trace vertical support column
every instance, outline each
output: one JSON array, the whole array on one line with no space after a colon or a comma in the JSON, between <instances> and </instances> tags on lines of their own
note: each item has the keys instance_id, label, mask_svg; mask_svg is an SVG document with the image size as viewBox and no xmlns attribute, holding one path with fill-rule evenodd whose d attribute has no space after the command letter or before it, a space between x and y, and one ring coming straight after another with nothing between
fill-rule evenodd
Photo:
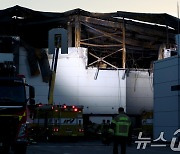
<instances>
[{"instance_id":1,"label":"vertical support column","mask_svg":"<svg viewBox=\"0 0 180 154\"><path fill-rule=\"evenodd\" d=\"M81 27L79 19L79 18L78 14L75 18L75 47L80 47L81 33Z\"/></svg>"},{"instance_id":2,"label":"vertical support column","mask_svg":"<svg viewBox=\"0 0 180 154\"><path fill-rule=\"evenodd\" d=\"M52 105L53 104L53 100L54 92L55 82L57 66L58 61L59 49L61 46L61 54L68 54L68 47L67 34L67 30L62 28L54 28L49 31L48 38L48 43L49 53L52 54L53 54L52 64L51 68L52 67L51 79L49 85L48 102L48 104ZM55 41L57 41L57 45L55 45ZM59 36L57 39L56 36L59 35Z\"/></svg>"},{"instance_id":3,"label":"vertical support column","mask_svg":"<svg viewBox=\"0 0 180 154\"><path fill-rule=\"evenodd\" d=\"M122 58L122 68L124 68L125 70L126 66L126 52L125 39L125 23L123 18L123 27L122 31L123 39L123 45Z\"/></svg>"},{"instance_id":4,"label":"vertical support column","mask_svg":"<svg viewBox=\"0 0 180 154\"><path fill-rule=\"evenodd\" d=\"M20 51L19 45L20 47L20 38L19 37L13 38L11 39L15 39L11 41L15 43L11 46L13 46L13 61L16 67L16 72L18 75L19 71L19 55L20 57L19 52L20 52L19 49Z\"/></svg>"},{"instance_id":5,"label":"vertical support column","mask_svg":"<svg viewBox=\"0 0 180 154\"><path fill-rule=\"evenodd\" d=\"M68 22L67 26L68 32L68 47L72 47L72 26L71 22Z\"/></svg>"},{"instance_id":6,"label":"vertical support column","mask_svg":"<svg viewBox=\"0 0 180 154\"><path fill-rule=\"evenodd\" d=\"M169 44L170 46L169 41L169 28L167 24L166 26L166 37L167 41L166 44L166 48L170 48L170 47Z\"/></svg>"}]
</instances>

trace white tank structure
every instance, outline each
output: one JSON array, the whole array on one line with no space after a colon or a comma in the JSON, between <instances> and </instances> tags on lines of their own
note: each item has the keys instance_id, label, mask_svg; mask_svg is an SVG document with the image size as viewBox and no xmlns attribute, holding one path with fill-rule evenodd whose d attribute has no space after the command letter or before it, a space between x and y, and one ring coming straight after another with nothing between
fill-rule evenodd
<instances>
[{"instance_id":1,"label":"white tank structure","mask_svg":"<svg viewBox=\"0 0 180 154\"><path fill-rule=\"evenodd\" d=\"M144 111L148 112L153 110L153 73L152 73L147 70L137 70L133 71L130 71L128 75L127 73L126 84L126 105L127 113L134 115L136 115L140 114Z\"/></svg>"},{"instance_id":2,"label":"white tank structure","mask_svg":"<svg viewBox=\"0 0 180 154\"><path fill-rule=\"evenodd\" d=\"M54 104L60 105L64 104L69 105L84 105L84 114L99 114L97 115L106 114L117 114L118 107L124 107L128 114L138 114L144 110L151 110L153 105L153 96L151 80L149 74L144 72L139 71L137 75L134 75L138 72L134 71L129 73L129 77L124 76L125 72L124 70L99 70L99 72L96 80L94 79L97 69L96 67L87 67L88 56L86 48L77 48L68 48L68 54L59 54L57 67L55 84L54 93ZM29 67L27 63L27 54L24 48L20 48L20 64L19 69L21 74L25 74L28 83L35 87L36 93L36 103L48 104L48 96L49 84L42 82L42 78L41 75L35 77L31 77L30 74ZM49 61L51 65L52 59L52 55L48 55Z\"/></svg>"}]
</instances>

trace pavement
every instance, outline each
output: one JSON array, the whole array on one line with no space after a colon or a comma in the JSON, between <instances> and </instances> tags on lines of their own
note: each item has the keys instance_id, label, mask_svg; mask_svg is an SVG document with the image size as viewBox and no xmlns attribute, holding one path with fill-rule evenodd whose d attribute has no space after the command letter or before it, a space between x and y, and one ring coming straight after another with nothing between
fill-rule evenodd
<instances>
[{"instance_id":1,"label":"pavement","mask_svg":"<svg viewBox=\"0 0 180 154\"><path fill-rule=\"evenodd\" d=\"M179 154L179 152L176 152L171 149L170 146L167 145L166 147L154 147L148 146L144 149L140 148L141 149L137 149L137 145L134 145L130 147L127 147L127 154L175 154L175 153Z\"/></svg>"},{"instance_id":2,"label":"pavement","mask_svg":"<svg viewBox=\"0 0 180 154\"><path fill-rule=\"evenodd\" d=\"M180 152L180 145L179 145L179 149L178 146L176 144L175 148L177 148L178 148L178 150L179 151L173 151L170 146L170 144L167 144L165 145L161 143L157 144L147 144L145 147L143 143L142 143L138 149L138 143L135 143L135 141L129 146L128 144L127 149L127 153L125 154L179 154ZM94 143L94 146L106 146L104 145L100 142L92 143L94 142L90 143L86 144L86 143L83 144L89 146L87 145L91 144L92 147ZM113 144L111 143L110 145L105 147L105 148L108 147L111 149L113 148ZM120 145L119 147L119 152L120 150ZM144 150L143 147L144 146ZM108 152L107 154L109 154Z\"/></svg>"},{"instance_id":3,"label":"pavement","mask_svg":"<svg viewBox=\"0 0 180 154\"><path fill-rule=\"evenodd\" d=\"M101 143L101 141L85 140L87 141L82 141L74 143L65 142L59 143L38 143L33 145L29 145L27 154L35 154L35 152L38 154L54 154L58 153L65 154L65 153L72 154L93 154L91 153L98 154L112 154L113 145L112 143L109 145L108 146ZM153 145L147 144L145 147L142 143L139 149L138 148L138 143L134 143L130 146L127 146L127 153L125 154L177 154L175 153L179 154L180 152L180 151L173 151L168 144L165 146L162 144L156 145L156 147L153 143ZM50 150L49 152L46 150ZM143 150L143 145L144 147L144 149Z\"/></svg>"}]
</instances>

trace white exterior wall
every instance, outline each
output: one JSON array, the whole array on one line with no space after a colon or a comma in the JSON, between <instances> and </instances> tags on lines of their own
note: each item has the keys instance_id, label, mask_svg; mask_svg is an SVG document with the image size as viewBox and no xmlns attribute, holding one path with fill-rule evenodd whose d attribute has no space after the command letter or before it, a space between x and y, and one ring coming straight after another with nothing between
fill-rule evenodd
<instances>
[{"instance_id":1,"label":"white exterior wall","mask_svg":"<svg viewBox=\"0 0 180 154\"><path fill-rule=\"evenodd\" d=\"M84 114L112 114L116 113L119 106L126 108L126 77L123 81L122 78L124 71L110 70L100 70L96 81L94 78L96 72L96 68L90 68L86 69L87 57L87 49L83 48L69 48L68 54L62 55L60 53L59 57L57 69L55 86L54 95L54 104L79 105L84 105ZM29 76L29 70L27 62L26 53L22 47L20 50L20 73L25 74L28 83L34 86L36 91L36 102L48 103L48 92L49 88L47 83L42 82L41 76L33 77ZM51 55L49 56L50 64L52 60Z\"/></svg>"},{"instance_id":2,"label":"white exterior wall","mask_svg":"<svg viewBox=\"0 0 180 154\"><path fill-rule=\"evenodd\" d=\"M59 54L59 58L58 63L56 77L54 95L54 104L80 105L84 105L84 114L112 114L117 113L117 108L120 106L127 107L127 114L140 114L144 110L148 111L152 110L153 104L152 79L152 74L150 77L148 72L140 71L131 71L128 77L124 79L121 78L125 75L123 70L100 70L96 81L94 78L97 68L90 68L86 69L87 59L87 49L83 48L69 48L68 54L63 55ZM31 77L30 74L29 67L27 63L27 54L24 48L20 48L20 64L19 68L21 74L25 74L27 82L35 87L36 93L36 103L40 103L48 104L48 96L49 84L42 82L42 78L41 75L35 77ZM52 60L52 55L49 55L49 59L50 65Z\"/></svg>"},{"instance_id":3,"label":"white exterior wall","mask_svg":"<svg viewBox=\"0 0 180 154\"><path fill-rule=\"evenodd\" d=\"M180 65L179 66L179 72L178 69L178 59L175 55L175 57L172 57L161 60L155 62L154 77L154 138L155 138L159 137L160 133L160 132L164 132L164 138L170 141L172 138L175 131L179 128L180 124L180 97L178 100L179 95L179 91L171 91L171 86L178 85L180 82L180 78L178 83L178 71L180 74ZM179 65L180 61L179 59Z\"/></svg>"},{"instance_id":4,"label":"white exterior wall","mask_svg":"<svg viewBox=\"0 0 180 154\"><path fill-rule=\"evenodd\" d=\"M148 71L131 71L128 76L126 80L127 81L126 94L127 113L132 114L140 114L144 111L152 111L153 109L153 73L149 74Z\"/></svg>"}]
</instances>

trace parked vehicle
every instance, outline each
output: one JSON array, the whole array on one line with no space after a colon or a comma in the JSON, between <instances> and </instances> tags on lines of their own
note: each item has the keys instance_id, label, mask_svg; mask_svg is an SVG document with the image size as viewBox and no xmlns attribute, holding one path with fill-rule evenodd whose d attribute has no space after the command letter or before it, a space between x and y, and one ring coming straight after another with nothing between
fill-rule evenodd
<instances>
[{"instance_id":1,"label":"parked vehicle","mask_svg":"<svg viewBox=\"0 0 180 154\"><path fill-rule=\"evenodd\" d=\"M32 106L34 103L34 97L35 95L34 88L26 83L25 81L25 77L22 75L17 75L15 70L15 66L10 62L3 62L5 63L0 63L0 153L8 153L10 149L10 148L17 154L26 154L27 138L26 124L27 116L27 105L28 101ZM29 91L29 96L27 99L26 95L27 91L27 86Z\"/></svg>"},{"instance_id":2,"label":"parked vehicle","mask_svg":"<svg viewBox=\"0 0 180 154\"><path fill-rule=\"evenodd\" d=\"M83 107L81 106L71 106L61 105L37 104L37 106L34 112L34 118L33 122L29 127L31 138L36 139L47 139L54 137L79 137L84 136L83 121Z\"/></svg>"}]
</instances>

